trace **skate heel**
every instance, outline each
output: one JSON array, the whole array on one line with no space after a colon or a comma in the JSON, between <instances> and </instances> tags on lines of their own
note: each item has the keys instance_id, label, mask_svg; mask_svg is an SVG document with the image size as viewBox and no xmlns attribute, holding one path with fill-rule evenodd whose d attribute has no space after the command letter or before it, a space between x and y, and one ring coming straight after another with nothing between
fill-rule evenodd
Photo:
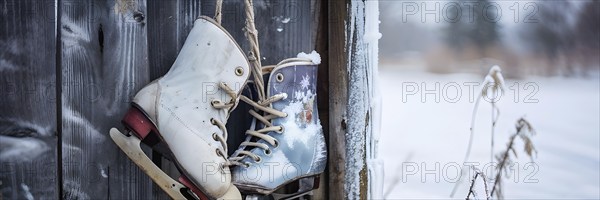
<instances>
[{"instance_id":1,"label":"skate heel","mask_svg":"<svg viewBox=\"0 0 600 200\"><path fill-rule=\"evenodd\" d=\"M140 139L142 143L143 143L151 147L155 146L157 144L161 141L158 135L158 131L156 127L143 111L133 105L127 112L125 116L122 121L123 125L129 130L133 133L133 135Z\"/></svg>"}]
</instances>

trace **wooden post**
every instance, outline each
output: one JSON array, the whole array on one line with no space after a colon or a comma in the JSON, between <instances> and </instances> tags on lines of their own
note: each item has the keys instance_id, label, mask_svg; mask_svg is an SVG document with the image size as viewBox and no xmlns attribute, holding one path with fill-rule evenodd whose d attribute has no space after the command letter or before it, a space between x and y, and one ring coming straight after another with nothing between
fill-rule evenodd
<instances>
[{"instance_id":1,"label":"wooden post","mask_svg":"<svg viewBox=\"0 0 600 200\"><path fill-rule=\"evenodd\" d=\"M366 1L346 0L344 1L329 1L329 89L330 93L329 102L329 148L330 152L329 163L329 190L330 196L344 197L346 199L363 199L372 198L377 195L371 195L368 162L368 154L372 152L373 106L373 74L376 62L372 62L373 56L369 51L369 41L365 41L366 27Z\"/></svg>"}]
</instances>

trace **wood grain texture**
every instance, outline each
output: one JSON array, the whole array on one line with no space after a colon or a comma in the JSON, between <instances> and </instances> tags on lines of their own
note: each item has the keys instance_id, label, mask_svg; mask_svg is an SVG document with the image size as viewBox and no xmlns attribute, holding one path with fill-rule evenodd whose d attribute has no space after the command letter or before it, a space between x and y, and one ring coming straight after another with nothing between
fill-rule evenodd
<instances>
[{"instance_id":1,"label":"wood grain texture","mask_svg":"<svg viewBox=\"0 0 600 200\"><path fill-rule=\"evenodd\" d=\"M61 4L62 16L60 29L62 37L62 93L63 165L64 199L151 199L152 181L120 151L108 136L110 127L122 128L120 121L126 111L133 96L148 80L149 71L148 67L147 40L145 20L146 6L145 0L103 0L69 1L63 0Z\"/></svg>"},{"instance_id":2,"label":"wood grain texture","mask_svg":"<svg viewBox=\"0 0 600 200\"><path fill-rule=\"evenodd\" d=\"M55 83L56 79L56 49L54 29L55 29L53 0L1 0L0 5L0 129L0 199L24 199L30 197L38 199L54 199L58 198L57 155L57 123Z\"/></svg>"},{"instance_id":3,"label":"wood grain texture","mask_svg":"<svg viewBox=\"0 0 600 200\"><path fill-rule=\"evenodd\" d=\"M372 72L366 50L366 44L363 40L365 32L365 1L360 1L348 0L344 1L329 1L329 86L330 90L329 107L329 122L330 126L329 139L330 156L329 163L329 190L330 196L342 196L346 199L366 199L369 195L366 156L368 145L366 141L370 137L372 120L370 116L372 87Z\"/></svg>"},{"instance_id":4,"label":"wood grain texture","mask_svg":"<svg viewBox=\"0 0 600 200\"><path fill-rule=\"evenodd\" d=\"M338 197L345 197L346 193L344 188L345 178L345 162L346 154L345 150L346 146L345 136L347 125L346 118L348 78L347 66L348 60L345 50L346 46L345 35L345 21L347 18L347 1L329 1L328 10L329 8L329 53L329 86L330 90L329 103L329 155L328 159L329 196ZM338 38L344 38L343 40Z\"/></svg>"}]
</instances>

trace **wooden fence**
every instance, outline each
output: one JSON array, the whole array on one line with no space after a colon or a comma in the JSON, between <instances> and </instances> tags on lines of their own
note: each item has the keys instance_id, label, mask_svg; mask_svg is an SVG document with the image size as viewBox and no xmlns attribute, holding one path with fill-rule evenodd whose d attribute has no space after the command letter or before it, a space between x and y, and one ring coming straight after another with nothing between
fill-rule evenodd
<instances>
[{"instance_id":1,"label":"wooden fence","mask_svg":"<svg viewBox=\"0 0 600 200\"><path fill-rule=\"evenodd\" d=\"M168 197L116 147L107 134L111 127L122 128L120 121L134 94L146 84L166 73L175 59L195 19L200 15L214 16L214 0L0 0L0 199L131 199L162 199ZM371 124L369 99L372 90L368 79L372 74L368 56L358 50L366 45L361 39L365 1L287 0L254 0L263 64L275 64L284 58L293 57L299 52L317 50L322 56L318 82L319 111L329 147L329 163L319 190L315 192L314 199L368 197L367 152ZM243 32L244 23L243 0L225 0L223 7L223 25L246 51L249 47ZM176 173L173 164L145 149L170 174ZM231 143L239 143L243 136L230 136ZM228 129L239 129L243 127L228 124ZM356 168L355 162L361 163L362 168Z\"/></svg>"}]
</instances>

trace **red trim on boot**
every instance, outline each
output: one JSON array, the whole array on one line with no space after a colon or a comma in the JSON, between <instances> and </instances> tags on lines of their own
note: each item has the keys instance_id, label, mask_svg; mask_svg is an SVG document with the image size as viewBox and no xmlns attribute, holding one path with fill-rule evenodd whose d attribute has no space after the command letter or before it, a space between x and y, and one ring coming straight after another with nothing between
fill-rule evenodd
<instances>
[{"instance_id":1,"label":"red trim on boot","mask_svg":"<svg viewBox=\"0 0 600 200\"><path fill-rule=\"evenodd\" d=\"M129 129L139 138L142 140L146 138L151 132L158 133L158 131L154 124L148 119L144 113L137 108L135 107L131 107L123 118L122 123Z\"/></svg>"}]
</instances>

